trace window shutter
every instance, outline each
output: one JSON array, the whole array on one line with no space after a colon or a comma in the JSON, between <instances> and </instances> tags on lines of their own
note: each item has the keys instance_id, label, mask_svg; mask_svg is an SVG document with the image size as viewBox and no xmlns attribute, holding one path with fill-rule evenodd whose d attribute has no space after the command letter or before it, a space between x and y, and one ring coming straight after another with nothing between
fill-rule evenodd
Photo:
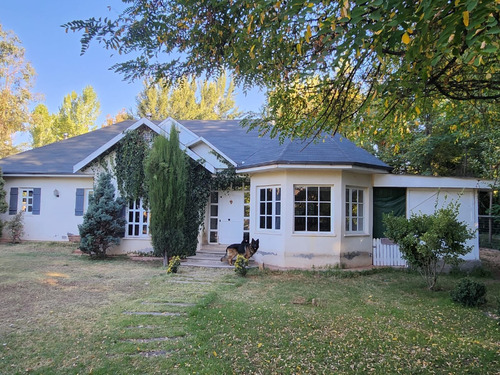
<instances>
[{"instance_id":1,"label":"window shutter","mask_svg":"<svg viewBox=\"0 0 500 375\"><path fill-rule=\"evenodd\" d=\"M83 216L84 206L84 189L82 188L77 188L76 191L75 210L75 216Z\"/></svg>"},{"instance_id":2,"label":"window shutter","mask_svg":"<svg viewBox=\"0 0 500 375\"><path fill-rule=\"evenodd\" d=\"M14 188L14 187L10 189L10 194L9 211L9 215L14 215L17 213L18 199L18 188Z\"/></svg>"},{"instance_id":3,"label":"window shutter","mask_svg":"<svg viewBox=\"0 0 500 375\"><path fill-rule=\"evenodd\" d=\"M32 214L35 215L40 215L41 197L41 188L34 188L33 191L33 209Z\"/></svg>"}]
</instances>

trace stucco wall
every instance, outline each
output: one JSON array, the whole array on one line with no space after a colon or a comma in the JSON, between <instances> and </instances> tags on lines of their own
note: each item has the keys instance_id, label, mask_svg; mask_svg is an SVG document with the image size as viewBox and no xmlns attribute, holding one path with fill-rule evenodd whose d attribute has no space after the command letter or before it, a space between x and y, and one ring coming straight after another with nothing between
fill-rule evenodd
<instances>
[{"instance_id":1,"label":"stucco wall","mask_svg":"<svg viewBox=\"0 0 500 375\"><path fill-rule=\"evenodd\" d=\"M342 195L343 188L341 171L309 170L279 170L251 175L251 200L252 204L251 221L251 237L260 239L260 248L258 253L254 256L257 262L262 263L266 266L281 268L304 268L332 266L340 264L342 223L341 213L343 212ZM294 185L331 186L333 198L332 207L333 213L333 233L308 233L294 232ZM262 187L275 187L280 186L282 190L281 207L281 216L282 224L280 230L271 230L259 229L258 204L259 200L258 189Z\"/></svg>"},{"instance_id":2,"label":"stucco wall","mask_svg":"<svg viewBox=\"0 0 500 375\"><path fill-rule=\"evenodd\" d=\"M24 240L57 241L68 241L67 233L78 234L78 224L82 224L83 216L75 216L75 200L77 188L93 188L93 179L91 176L87 177L14 177L4 176L7 203L10 203L10 193L11 187L20 188L41 188L40 215L24 214L24 225L25 233L23 237ZM11 220L14 216L7 213L1 215L2 220ZM59 193L59 197L56 197L54 193L56 189ZM4 238L7 237L7 231L4 227Z\"/></svg>"},{"instance_id":3,"label":"stucco wall","mask_svg":"<svg viewBox=\"0 0 500 375\"><path fill-rule=\"evenodd\" d=\"M432 214L436 208L446 207L451 202L460 202L458 220L466 223L471 229L478 229L478 221L477 223L478 214L477 191L473 189L446 189L408 188L407 193L407 210L408 216L412 214ZM476 231L476 236L467 242L467 245L472 247L472 251L464 256L463 259L468 260L479 260L479 243Z\"/></svg>"}]
</instances>

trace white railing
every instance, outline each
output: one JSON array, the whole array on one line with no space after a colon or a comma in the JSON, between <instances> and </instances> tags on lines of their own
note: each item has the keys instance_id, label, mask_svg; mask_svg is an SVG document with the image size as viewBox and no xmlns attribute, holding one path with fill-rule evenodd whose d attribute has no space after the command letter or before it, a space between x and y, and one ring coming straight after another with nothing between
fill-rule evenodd
<instances>
[{"instance_id":1,"label":"white railing","mask_svg":"<svg viewBox=\"0 0 500 375\"><path fill-rule=\"evenodd\" d=\"M399 246L390 240L386 238L373 238L373 265L378 266L388 266L407 267L407 262L403 259L399 250Z\"/></svg>"}]
</instances>

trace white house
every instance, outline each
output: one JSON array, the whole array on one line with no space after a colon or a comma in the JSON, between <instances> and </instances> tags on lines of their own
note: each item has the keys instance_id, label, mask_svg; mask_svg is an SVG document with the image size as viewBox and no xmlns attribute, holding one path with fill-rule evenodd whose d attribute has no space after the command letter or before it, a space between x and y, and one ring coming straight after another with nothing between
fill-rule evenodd
<instances>
[{"instance_id":1,"label":"white house","mask_svg":"<svg viewBox=\"0 0 500 375\"><path fill-rule=\"evenodd\" d=\"M341 264L346 267L359 267L373 264L373 238L382 236L381 214L390 210L409 215L413 212L427 212L454 199L460 199L460 218L473 228L478 227L477 196L479 190L489 189L488 182L472 179L391 175L391 167L339 135L313 142L296 140L280 143L276 140L242 128L237 120L211 121L176 121L170 118L162 122L145 119L126 121L85 134L5 158L0 161L6 183L9 211L0 218L7 221L19 210L25 211L25 240L68 241L68 233L77 233L92 189L99 158L106 154L111 160L115 147L128 131L142 130L167 135L172 123L177 127L182 147L193 160L201 160L208 171L215 173L231 165L240 173L250 176L250 185L238 190L212 192L207 208L204 228L200 234L200 244L228 244L242 241L243 236L260 239L260 248L255 257L255 261L277 268L307 268ZM148 229L149 215L140 204L130 203L127 208L127 226L125 236L115 252L151 251ZM479 260L478 237L469 243L474 249L465 259Z\"/></svg>"}]
</instances>

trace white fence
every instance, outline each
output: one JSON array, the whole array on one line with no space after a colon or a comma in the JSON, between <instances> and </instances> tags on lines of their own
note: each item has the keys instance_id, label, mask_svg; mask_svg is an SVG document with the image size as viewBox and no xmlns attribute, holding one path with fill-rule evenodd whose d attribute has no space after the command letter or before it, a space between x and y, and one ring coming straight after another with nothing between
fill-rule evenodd
<instances>
[{"instance_id":1,"label":"white fence","mask_svg":"<svg viewBox=\"0 0 500 375\"><path fill-rule=\"evenodd\" d=\"M407 262L403 259L399 250L399 246L386 238L379 239L375 238L373 240L373 265L378 266L390 266L407 267Z\"/></svg>"}]
</instances>

